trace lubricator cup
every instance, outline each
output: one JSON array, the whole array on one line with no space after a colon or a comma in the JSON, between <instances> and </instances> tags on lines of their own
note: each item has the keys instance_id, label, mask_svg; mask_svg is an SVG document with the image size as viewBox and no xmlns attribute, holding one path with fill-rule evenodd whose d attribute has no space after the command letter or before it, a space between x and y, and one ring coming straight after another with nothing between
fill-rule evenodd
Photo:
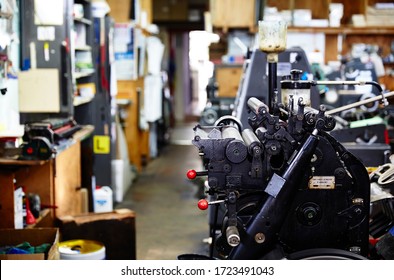
<instances>
[{"instance_id":1,"label":"lubricator cup","mask_svg":"<svg viewBox=\"0 0 394 280\"><path fill-rule=\"evenodd\" d=\"M286 22L282 21L258 21L259 29L259 46L260 50L268 54L268 62L277 62L277 55L279 53L286 49L287 35L287 26ZM272 59L276 60L276 61L270 61L270 55L271 53L276 55L271 56Z\"/></svg>"}]
</instances>

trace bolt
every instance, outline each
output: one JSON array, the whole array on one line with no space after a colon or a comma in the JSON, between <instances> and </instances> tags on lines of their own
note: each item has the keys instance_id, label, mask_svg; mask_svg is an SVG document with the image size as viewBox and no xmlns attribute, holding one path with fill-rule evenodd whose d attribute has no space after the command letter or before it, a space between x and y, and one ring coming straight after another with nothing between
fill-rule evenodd
<instances>
[{"instance_id":1,"label":"bolt","mask_svg":"<svg viewBox=\"0 0 394 280\"><path fill-rule=\"evenodd\" d=\"M315 218L317 214L316 208L315 210L313 207L309 207L304 210L304 214L305 218L310 220Z\"/></svg>"},{"instance_id":2,"label":"bolt","mask_svg":"<svg viewBox=\"0 0 394 280\"><path fill-rule=\"evenodd\" d=\"M275 145L271 145L270 149L273 151L276 151L277 149L277 147Z\"/></svg>"},{"instance_id":3,"label":"bolt","mask_svg":"<svg viewBox=\"0 0 394 280\"><path fill-rule=\"evenodd\" d=\"M339 178L337 179L343 179L345 177L346 173L344 169L340 168L339 168L335 170L334 173L335 176Z\"/></svg>"},{"instance_id":4,"label":"bolt","mask_svg":"<svg viewBox=\"0 0 394 280\"><path fill-rule=\"evenodd\" d=\"M235 247L233 246L238 246L240 242L240 240L238 236L231 236L228 241L229 245Z\"/></svg>"},{"instance_id":5,"label":"bolt","mask_svg":"<svg viewBox=\"0 0 394 280\"><path fill-rule=\"evenodd\" d=\"M262 233L258 233L255 235L255 239L256 243L260 244L264 243L265 239L265 235Z\"/></svg>"},{"instance_id":6,"label":"bolt","mask_svg":"<svg viewBox=\"0 0 394 280\"><path fill-rule=\"evenodd\" d=\"M231 203L235 203L237 199L237 195L233 192L230 192L228 195L228 202Z\"/></svg>"}]
</instances>

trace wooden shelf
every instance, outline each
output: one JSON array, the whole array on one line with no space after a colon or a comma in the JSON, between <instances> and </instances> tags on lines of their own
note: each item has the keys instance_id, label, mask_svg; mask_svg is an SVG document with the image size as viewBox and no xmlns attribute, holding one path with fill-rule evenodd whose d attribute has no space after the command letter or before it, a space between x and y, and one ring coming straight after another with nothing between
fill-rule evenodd
<instances>
[{"instance_id":1,"label":"wooden shelf","mask_svg":"<svg viewBox=\"0 0 394 280\"><path fill-rule=\"evenodd\" d=\"M4 165L16 167L14 166L33 166L42 165L46 163L48 161L42 160L21 160L10 158L0 158L0 165Z\"/></svg>"},{"instance_id":2,"label":"wooden shelf","mask_svg":"<svg viewBox=\"0 0 394 280\"><path fill-rule=\"evenodd\" d=\"M349 26L339 27L296 27L290 26L288 28L288 32L292 32L313 33L322 33L334 35L341 35L339 34L348 35L394 35L394 27L371 27L373 26L365 27L353 27Z\"/></svg>"},{"instance_id":3,"label":"wooden shelf","mask_svg":"<svg viewBox=\"0 0 394 280\"><path fill-rule=\"evenodd\" d=\"M94 126L92 125L84 125L82 129L73 134L72 138L79 141L83 141L84 140L93 134L94 130Z\"/></svg>"},{"instance_id":4,"label":"wooden shelf","mask_svg":"<svg viewBox=\"0 0 394 280\"><path fill-rule=\"evenodd\" d=\"M87 97L75 96L74 98L73 105L75 106L79 106L85 104L86 104L92 101L94 97L93 96L91 97Z\"/></svg>"},{"instance_id":5,"label":"wooden shelf","mask_svg":"<svg viewBox=\"0 0 394 280\"><path fill-rule=\"evenodd\" d=\"M88 77L94 74L96 72L93 70L89 71L77 72L74 72L74 74L76 79L85 78L83 77Z\"/></svg>"},{"instance_id":6,"label":"wooden shelf","mask_svg":"<svg viewBox=\"0 0 394 280\"><path fill-rule=\"evenodd\" d=\"M7 138L22 137L24 133L24 127L25 126L21 125L20 126L11 131L12 130L6 130L0 131L0 138Z\"/></svg>"},{"instance_id":7,"label":"wooden shelf","mask_svg":"<svg viewBox=\"0 0 394 280\"><path fill-rule=\"evenodd\" d=\"M75 50L78 51L91 51L92 49L92 47L87 45L85 46L79 46L75 47Z\"/></svg>"},{"instance_id":8,"label":"wooden shelf","mask_svg":"<svg viewBox=\"0 0 394 280\"><path fill-rule=\"evenodd\" d=\"M382 50L382 55L385 56L390 53L390 46L393 39L394 31L394 27L383 26L379 27L370 26L364 27L345 26L337 27L298 27L290 26L288 29L288 33L310 33L314 34L323 33L325 36L325 63L338 60L338 55L346 55L351 51L352 45L360 43L378 45ZM338 48L338 42L342 42L341 48ZM338 39L342 36L342 40Z\"/></svg>"},{"instance_id":9,"label":"wooden shelf","mask_svg":"<svg viewBox=\"0 0 394 280\"><path fill-rule=\"evenodd\" d=\"M75 85L77 88L80 83L88 83L96 84L96 80L97 78L95 74L96 72L92 64L93 59L94 41L93 21L92 12L92 1L86 0L75 0L74 3L82 4L83 12L84 13L79 16L73 18L75 25L79 26L85 30L77 36L83 36L79 42L75 44L74 50L74 69L73 76L75 80ZM87 98L78 96L74 98L73 103L74 107L89 103L92 101L93 97ZM78 64L77 58L79 54L87 57L82 59L83 64ZM88 60L88 56L91 58ZM79 80L83 78L83 81ZM86 61L91 61L88 63Z\"/></svg>"}]
</instances>

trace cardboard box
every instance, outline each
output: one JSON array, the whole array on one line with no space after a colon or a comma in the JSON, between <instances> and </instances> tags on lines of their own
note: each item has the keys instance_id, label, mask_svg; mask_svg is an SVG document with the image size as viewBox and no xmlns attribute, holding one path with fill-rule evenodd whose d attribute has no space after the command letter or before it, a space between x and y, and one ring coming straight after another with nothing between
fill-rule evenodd
<instances>
[{"instance_id":1,"label":"cardboard box","mask_svg":"<svg viewBox=\"0 0 394 280\"><path fill-rule=\"evenodd\" d=\"M91 213L80 215L59 217L59 221L60 237L61 241L65 241L75 239L82 239L98 241L104 244L106 253L106 260L136 260L136 242L135 219L135 213L128 209L119 209L112 212L102 213Z\"/></svg>"},{"instance_id":2,"label":"cardboard box","mask_svg":"<svg viewBox=\"0 0 394 280\"><path fill-rule=\"evenodd\" d=\"M128 22L135 17L134 13L134 1L128 0L107 0L107 2L111 9L109 15L114 19L116 23L121 23Z\"/></svg>"},{"instance_id":3,"label":"cardboard box","mask_svg":"<svg viewBox=\"0 0 394 280\"><path fill-rule=\"evenodd\" d=\"M219 89L217 93L217 97L223 98L227 97L234 98L236 97L242 74L243 74L243 70L242 66L225 66L221 67L217 67L216 70L216 79L219 86Z\"/></svg>"},{"instance_id":4,"label":"cardboard box","mask_svg":"<svg viewBox=\"0 0 394 280\"><path fill-rule=\"evenodd\" d=\"M24 242L29 242L33 246L38 246L47 243L51 244L49 251L45 253L29 254L14 254L0 255L0 260L59 260L58 242L59 244L59 232L58 228L33 228L31 229L0 229L0 247L7 246L15 246Z\"/></svg>"}]
</instances>

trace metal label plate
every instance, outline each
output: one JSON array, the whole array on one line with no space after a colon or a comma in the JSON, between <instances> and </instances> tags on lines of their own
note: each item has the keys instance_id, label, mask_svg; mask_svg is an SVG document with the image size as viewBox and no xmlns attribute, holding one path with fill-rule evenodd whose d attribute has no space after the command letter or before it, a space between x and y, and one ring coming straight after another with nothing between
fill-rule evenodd
<instances>
[{"instance_id":1,"label":"metal label plate","mask_svg":"<svg viewBox=\"0 0 394 280\"><path fill-rule=\"evenodd\" d=\"M335 176L313 176L309 181L308 187L310 188L308 189L335 189Z\"/></svg>"}]
</instances>

